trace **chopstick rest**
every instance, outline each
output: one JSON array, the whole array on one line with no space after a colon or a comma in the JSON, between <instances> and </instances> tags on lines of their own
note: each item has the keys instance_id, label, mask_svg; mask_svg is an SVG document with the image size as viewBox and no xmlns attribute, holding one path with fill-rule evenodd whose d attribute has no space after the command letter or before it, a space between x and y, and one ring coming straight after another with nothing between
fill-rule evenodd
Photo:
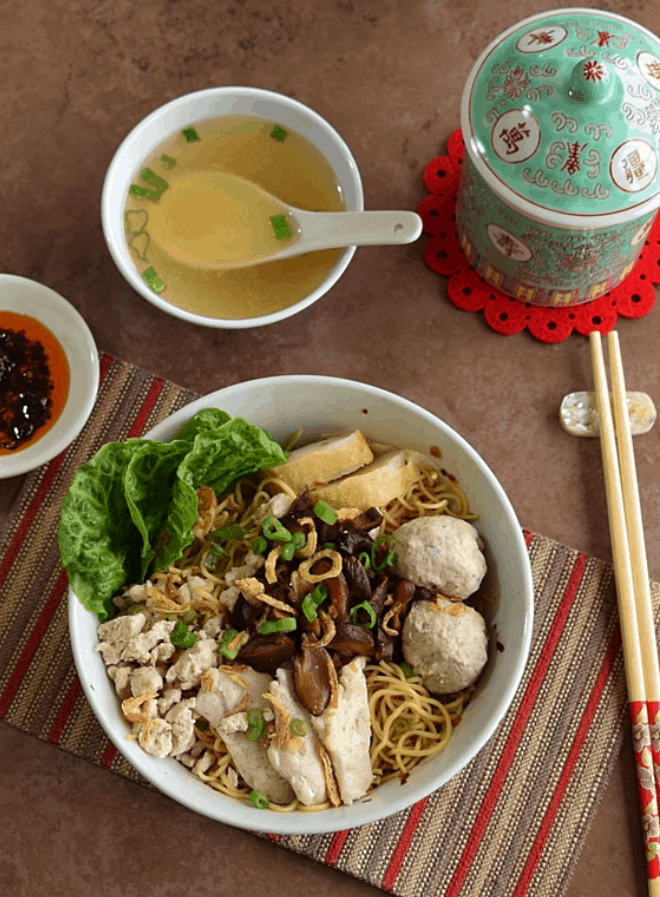
<instances>
[{"instance_id":1,"label":"chopstick rest","mask_svg":"<svg viewBox=\"0 0 660 897\"><path fill-rule=\"evenodd\" d=\"M564 396L559 409L559 421L563 429L571 435L582 437L598 437L600 430L600 419L598 413L595 392L577 391ZM655 404L648 394L641 392L626 392L626 398L631 430L633 435L642 435L650 431L656 421L657 415Z\"/></svg>"}]
</instances>

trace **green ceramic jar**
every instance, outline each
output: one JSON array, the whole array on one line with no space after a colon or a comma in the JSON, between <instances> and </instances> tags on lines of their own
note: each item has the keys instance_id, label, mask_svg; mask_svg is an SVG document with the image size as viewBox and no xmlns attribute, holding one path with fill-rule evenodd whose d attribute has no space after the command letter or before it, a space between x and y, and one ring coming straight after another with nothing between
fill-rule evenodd
<instances>
[{"instance_id":1,"label":"green ceramic jar","mask_svg":"<svg viewBox=\"0 0 660 897\"><path fill-rule=\"evenodd\" d=\"M538 14L510 28L488 46L473 66L463 94L461 124L466 150L457 208L458 232L466 255L482 276L500 291L536 306L574 305L589 301L617 286L634 267L660 205L659 149L660 131L660 39L642 27L618 15L598 10L571 8Z\"/></svg>"}]
</instances>

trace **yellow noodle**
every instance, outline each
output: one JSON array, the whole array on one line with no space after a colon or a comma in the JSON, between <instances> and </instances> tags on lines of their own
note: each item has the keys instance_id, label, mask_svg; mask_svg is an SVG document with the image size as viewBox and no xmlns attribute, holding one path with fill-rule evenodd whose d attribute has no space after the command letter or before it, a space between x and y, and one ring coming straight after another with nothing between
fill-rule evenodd
<instances>
[{"instance_id":1,"label":"yellow noodle","mask_svg":"<svg viewBox=\"0 0 660 897\"><path fill-rule=\"evenodd\" d=\"M433 756L444 748L451 737L453 726L451 714L441 701L431 696L422 685L418 676L406 679L399 665L382 661L379 665L369 665L365 668L373 733L371 751L372 770L376 781L381 783L398 775L403 781L420 760ZM395 724L402 718L409 727L400 732Z\"/></svg>"},{"instance_id":2,"label":"yellow noodle","mask_svg":"<svg viewBox=\"0 0 660 897\"><path fill-rule=\"evenodd\" d=\"M262 488L267 485L275 487L275 491L284 493L293 499L297 498L295 491L291 489L291 487L281 479L274 477L270 477L262 480L261 483Z\"/></svg>"},{"instance_id":3,"label":"yellow noodle","mask_svg":"<svg viewBox=\"0 0 660 897\"><path fill-rule=\"evenodd\" d=\"M442 479L435 468L428 466L423 466L419 477L409 488L403 498L393 500L385 510L388 531L392 531L408 520L439 511L434 505L441 505L439 510L452 516L470 520L477 519L470 511L467 496L458 484L449 480Z\"/></svg>"}]
</instances>

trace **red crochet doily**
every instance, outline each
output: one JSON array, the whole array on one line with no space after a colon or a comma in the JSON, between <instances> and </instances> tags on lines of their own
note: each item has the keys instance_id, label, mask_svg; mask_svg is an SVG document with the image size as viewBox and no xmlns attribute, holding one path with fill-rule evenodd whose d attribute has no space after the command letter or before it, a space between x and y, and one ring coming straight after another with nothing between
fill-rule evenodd
<instances>
[{"instance_id":1,"label":"red crochet doily","mask_svg":"<svg viewBox=\"0 0 660 897\"><path fill-rule=\"evenodd\" d=\"M424 231L431 236L425 250L425 260L432 271L448 277L447 291L450 301L459 309L470 312L483 311L485 321L496 332L509 335L519 333L526 328L536 339L548 343L563 342L574 330L585 336L596 329L605 334L615 327L619 315L628 318L640 318L649 313L656 301L655 284L660 283L660 215L656 220L637 264L622 284L595 300L577 306L552 308L533 306L499 292L484 280L470 265L461 248L455 226L456 200L464 148L461 131L457 128L447 141L448 154L434 159L425 167L424 184L430 195L421 202L417 210L423 220Z\"/></svg>"}]
</instances>

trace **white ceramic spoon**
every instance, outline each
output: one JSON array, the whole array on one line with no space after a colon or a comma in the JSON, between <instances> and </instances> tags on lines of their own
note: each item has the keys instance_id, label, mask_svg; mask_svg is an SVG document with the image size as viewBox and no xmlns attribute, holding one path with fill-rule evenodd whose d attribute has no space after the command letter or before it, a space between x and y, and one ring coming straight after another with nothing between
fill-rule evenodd
<instances>
[{"instance_id":1,"label":"white ceramic spoon","mask_svg":"<svg viewBox=\"0 0 660 897\"><path fill-rule=\"evenodd\" d=\"M150 238L169 254L185 264L217 270L241 268L300 255L313 251L357 245L407 244L416 240L422 232L422 220L416 213L407 211L333 212L311 212L291 206L246 179L224 172L200 171L187 174L173 180L149 213L147 229Z\"/></svg>"}]
</instances>

